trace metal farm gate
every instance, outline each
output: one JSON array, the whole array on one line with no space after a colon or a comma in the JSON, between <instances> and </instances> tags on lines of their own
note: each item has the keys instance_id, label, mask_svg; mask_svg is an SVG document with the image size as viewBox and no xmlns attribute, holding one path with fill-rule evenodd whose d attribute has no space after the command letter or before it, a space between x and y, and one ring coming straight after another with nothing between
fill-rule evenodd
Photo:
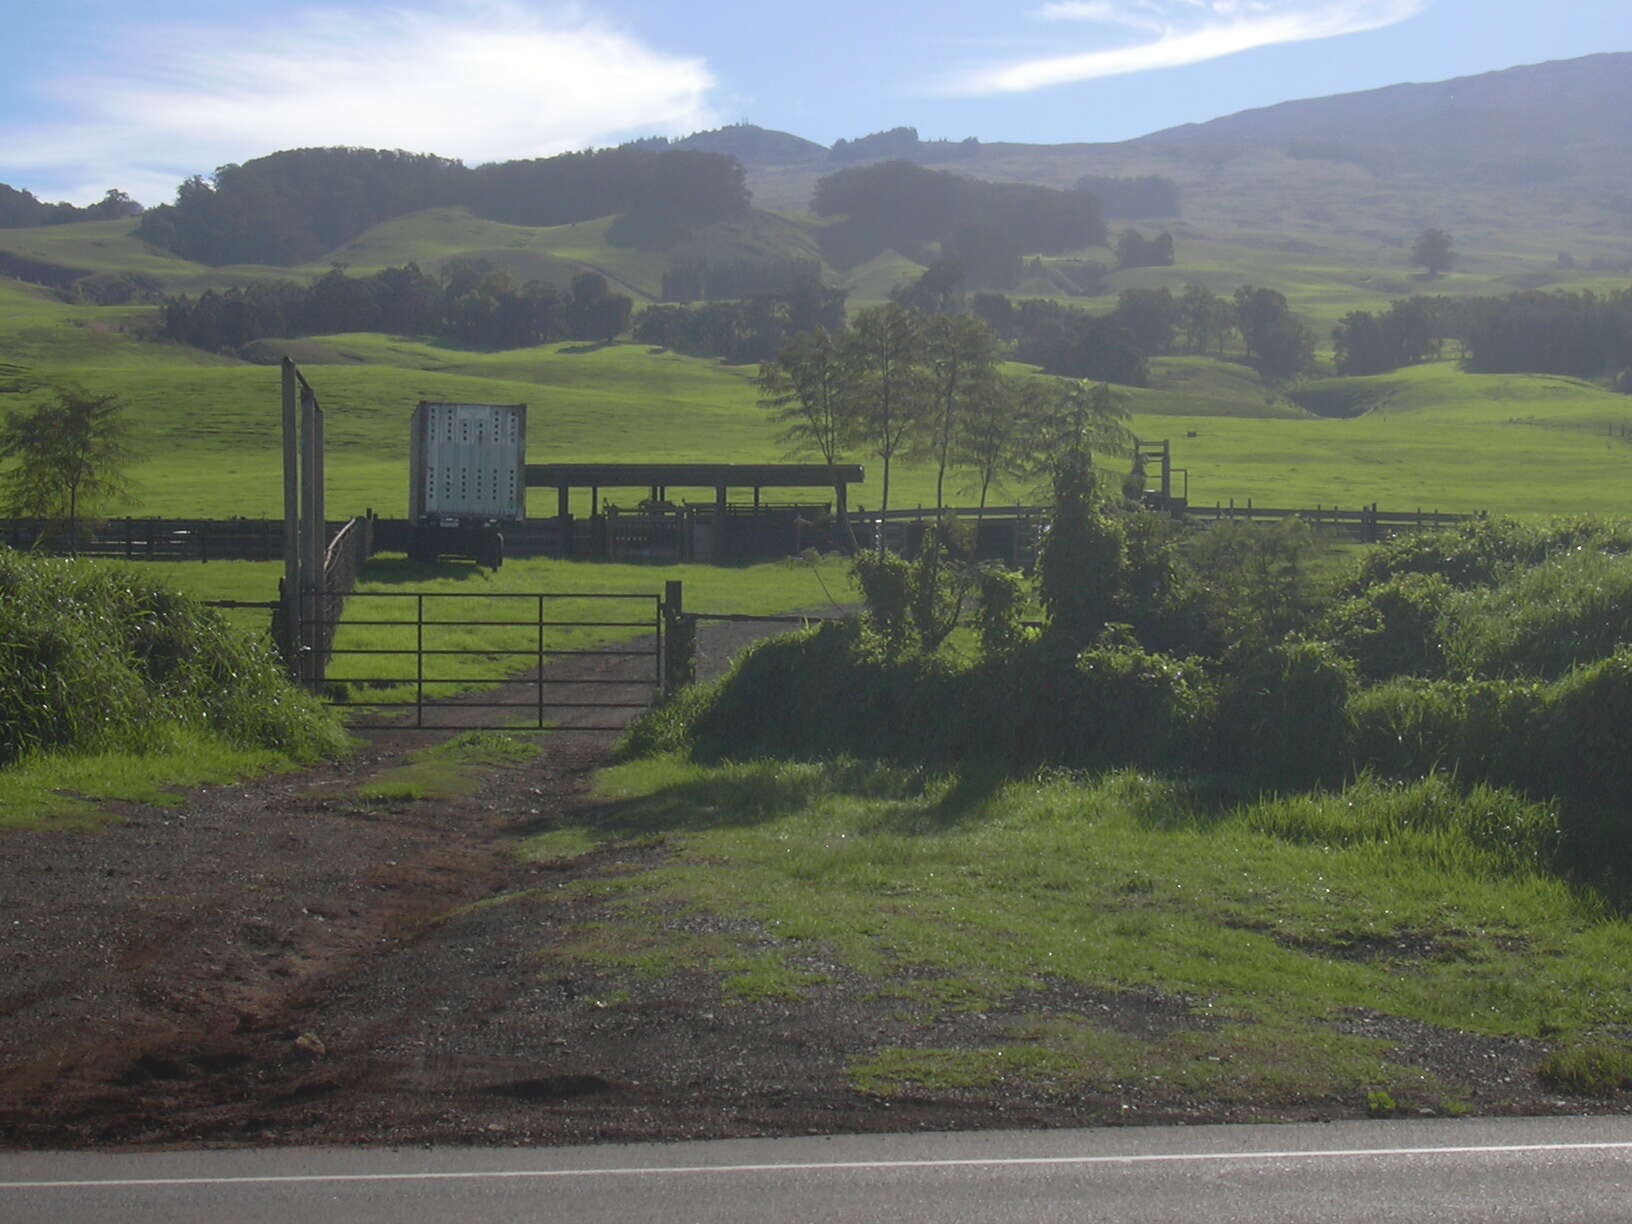
<instances>
[{"instance_id":1,"label":"metal farm gate","mask_svg":"<svg viewBox=\"0 0 1632 1224\"><path fill-rule=\"evenodd\" d=\"M663 596L649 594L354 591L347 595L345 621L333 625L323 689L332 706L355 709L367 721L347 720L353 729L395 730L414 729L623 731L616 712L647 709L663 685Z\"/></svg>"}]
</instances>

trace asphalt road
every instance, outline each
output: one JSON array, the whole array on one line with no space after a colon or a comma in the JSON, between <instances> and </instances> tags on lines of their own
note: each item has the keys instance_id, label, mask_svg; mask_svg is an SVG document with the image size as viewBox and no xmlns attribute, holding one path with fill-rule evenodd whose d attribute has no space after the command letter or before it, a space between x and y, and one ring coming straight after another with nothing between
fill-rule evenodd
<instances>
[{"instance_id":1,"label":"asphalt road","mask_svg":"<svg viewBox=\"0 0 1632 1224\"><path fill-rule=\"evenodd\" d=\"M236 1150L141 1154L0 1153L0 1221L11 1224L87 1222L435 1224L555 1221L738 1224L796 1221L887 1221L891 1224L1204 1221L1208 1224L1411 1221L1622 1223L1632 1218L1632 1117L1562 1119L1424 1120L1313 1125L1162 1128L845 1137L550 1149Z\"/></svg>"}]
</instances>

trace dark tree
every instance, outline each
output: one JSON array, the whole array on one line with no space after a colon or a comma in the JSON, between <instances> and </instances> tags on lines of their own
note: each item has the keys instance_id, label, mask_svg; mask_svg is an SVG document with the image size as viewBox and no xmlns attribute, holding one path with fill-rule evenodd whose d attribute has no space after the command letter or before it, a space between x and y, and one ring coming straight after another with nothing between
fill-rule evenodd
<instances>
[{"instance_id":1,"label":"dark tree","mask_svg":"<svg viewBox=\"0 0 1632 1224\"><path fill-rule=\"evenodd\" d=\"M1165 231L1148 241L1137 231L1131 228L1122 231L1117 243L1117 264L1119 269L1125 269L1149 266L1171 266L1175 261L1175 250L1173 236Z\"/></svg>"},{"instance_id":2,"label":"dark tree","mask_svg":"<svg viewBox=\"0 0 1632 1224\"><path fill-rule=\"evenodd\" d=\"M1431 228L1420 233L1413 244L1411 258L1412 265L1424 267L1431 276L1437 276L1447 271L1453 266L1455 258L1451 236L1443 229Z\"/></svg>"},{"instance_id":3,"label":"dark tree","mask_svg":"<svg viewBox=\"0 0 1632 1224\"><path fill-rule=\"evenodd\" d=\"M1285 297L1276 291L1244 285L1237 290L1234 299L1237 326L1247 352L1260 372L1270 378L1289 378L1305 370L1314 358L1314 335L1290 311Z\"/></svg>"}]
</instances>

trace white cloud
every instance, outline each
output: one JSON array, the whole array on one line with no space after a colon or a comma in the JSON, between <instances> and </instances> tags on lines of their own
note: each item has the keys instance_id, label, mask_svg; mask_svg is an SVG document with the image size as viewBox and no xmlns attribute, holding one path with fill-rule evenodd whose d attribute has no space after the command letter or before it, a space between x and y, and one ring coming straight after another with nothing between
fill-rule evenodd
<instances>
[{"instance_id":1,"label":"white cloud","mask_svg":"<svg viewBox=\"0 0 1632 1224\"><path fill-rule=\"evenodd\" d=\"M1061 84L1198 63L1266 46L1315 40L1385 27L1408 19L1425 10L1431 0L1052 0L1035 13L1044 20L1119 26L1151 36L1135 43L1018 60L971 71L952 83L947 92L970 95L1027 92Z\"/></svg>"},{"instance_id":2,"label":"white cloud","mask_svg":"<svg viewBox=\"0 0 1632 1224\"><path fill-rule=\"evenodd\" d=\"M475 0L433 10L399 8L309 9L283 14L259 27L135 27L110 35L97 71L53 82L52 92L76 120L0 132L0 161L67 180L69 174L90 181L73 198L94 198L115 184L149 205L167 200L185 176L289 147L347 145L433 152L471 162L538 156L617 141L631 134L680 134L718 124L707 98L715 79L701 60L666 55L580 10L559 10L547 18L503 0Z\"/></svg>"}]
</instances>

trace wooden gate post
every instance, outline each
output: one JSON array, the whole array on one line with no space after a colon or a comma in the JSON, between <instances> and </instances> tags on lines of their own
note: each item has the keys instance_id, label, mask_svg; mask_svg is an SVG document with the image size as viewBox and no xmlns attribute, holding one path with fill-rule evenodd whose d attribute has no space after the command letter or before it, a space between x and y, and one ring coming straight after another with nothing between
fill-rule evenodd
<instances>
[{"instance_id":1,"label":"wooden gate post","mask_svg":"<svg viewBox=\"0 0 1632 1224\"><path fill-rule=\"evenodd\" d=\"M683 604L683 583L678 580L666 581L662 609L663 695L670 696L691 682L695 676L696 617L685 614Z\"/></svg>"}]
</instances>

